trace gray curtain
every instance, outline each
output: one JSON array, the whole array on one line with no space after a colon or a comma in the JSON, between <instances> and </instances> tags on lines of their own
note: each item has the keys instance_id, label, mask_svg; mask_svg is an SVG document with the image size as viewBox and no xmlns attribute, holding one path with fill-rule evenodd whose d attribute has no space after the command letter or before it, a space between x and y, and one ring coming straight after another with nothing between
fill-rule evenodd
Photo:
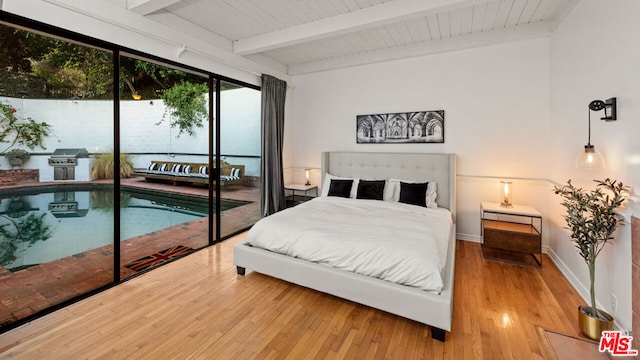
<instances>
[{"instance_id":1,"label":"gray curtain","mask_svg":"<svg viewBox=\"0 0 640 360\"><path fill-rule=\"evenodd\" d=\"M264 217L284 209L286 205L284 186L283 163L284 111L287 83L283 81L268 75L262 74L262 107L261 112L262 130L261 134L262 146L261 171L261 215Z\"/></svg>"}]
</instances>

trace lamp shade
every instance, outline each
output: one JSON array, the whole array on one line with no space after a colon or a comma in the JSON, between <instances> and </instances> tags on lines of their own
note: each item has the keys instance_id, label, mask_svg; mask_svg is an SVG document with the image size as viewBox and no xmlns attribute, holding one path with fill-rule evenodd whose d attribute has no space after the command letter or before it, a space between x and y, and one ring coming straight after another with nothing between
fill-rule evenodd
<instances>
[{"instance_id":1,"label":"lamp shade","mask_svg":"<svg viewBox=\"0 0 640 360\"><path fill-rule=\"evenodd\" d=\"M601 153L597 150L596 150L594 145L589 144L585 145L583 150L578 153L575 164L576 168L585 169L600 169L605 166L605 162L603 157Z\"/></svg>"}]
</instances>

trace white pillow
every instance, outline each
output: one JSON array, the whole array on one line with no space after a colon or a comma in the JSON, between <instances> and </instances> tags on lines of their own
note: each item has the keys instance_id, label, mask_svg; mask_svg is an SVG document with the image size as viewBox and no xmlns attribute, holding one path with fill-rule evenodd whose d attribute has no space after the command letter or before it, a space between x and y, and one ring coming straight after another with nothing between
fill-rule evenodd
<instances>
[{"instance_id":1,"label":"white pillow","mask_svg":"<svg viewBox=\"0 0 640 360\"><path fill-rule=\"evenodd\" d=\"M428 184L425 201L427 208L438 208L436 201L437 197L437 183L429 181ZM400 182L411 183L415 183L418 181L411 181L395 179L390 179L387 183L395 183L396 190L394 191L392 201L397 202L399 201L400 193Z\"/></svg>"},{"instance_id":2,"label":"white pillow","mask_svg":"<svg viewBox=\"0 0 640 360\"><path fill-rule=\"evenodd\" d=\"M330 187L331 179L344 180L353 180L350 194L350 198L356 198L357 194L357 190L359 182L359 179L347 178L343 177L339 177L326 173L320 196L323 197L327 197Z\"/></svg>"},{"instance_id":3,"label":"white pillow","mask_svg":"<svg viewBox=\"0 0 640 360\"><path fill-rule=\"evenodd\" d=\"M426 203L428 208L437 208L438 206L436 202L437 196L437 184L436 182L432 182L430 181L428 185L426 197L427 202Z\"/></svg>"},{"instance_id":4,"label":"white pillow","mask_svg":"<svg viewBox=\"0 0 640 360\"><path fill-rule=\"evenodd\" d=\"M397 202L399 199L400 183L398 180L390 179L385 181L385 186L383 196L383 200L386 201L393 202Z\"/></svg>"}]
</instances>

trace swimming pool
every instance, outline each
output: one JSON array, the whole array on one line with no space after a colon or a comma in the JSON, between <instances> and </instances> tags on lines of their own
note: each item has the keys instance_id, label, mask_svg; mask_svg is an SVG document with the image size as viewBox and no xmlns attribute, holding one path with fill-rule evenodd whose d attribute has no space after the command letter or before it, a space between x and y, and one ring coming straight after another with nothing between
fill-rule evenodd
<instances>
[{"instance_id":1,"label":"swimming pool","mask_svg":"<svg viewBox=\"0 0 640 360\"><path fill-rule=\"evenodd\" d=\"M0 191L0 265L12 271L78 254L112 244L114 240L114 199L112 187L90 185L92 186L62 186L31 189L13 190L6 198ZM130 189L123 189L120 195L121 207L120 241L124 241L176 225L182 224L208 216L208 200L204 198ZM240 201L222 200L221 211L246 204Z\"/></svg>"}]
</instances>

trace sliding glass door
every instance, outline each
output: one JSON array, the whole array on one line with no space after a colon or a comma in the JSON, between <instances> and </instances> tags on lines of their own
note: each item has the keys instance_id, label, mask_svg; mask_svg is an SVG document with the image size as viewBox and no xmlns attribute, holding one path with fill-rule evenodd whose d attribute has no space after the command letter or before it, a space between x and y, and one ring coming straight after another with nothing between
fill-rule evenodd
<instances>
[{"instance_id":1,"label":"sliding glass door","mask_svg":"<svg viewBox=\"0 0 640 360\"><path fill-rule=\"evenodd\" d=\"M240 206L222 211L221 228L221 233L223 237L243 230L257 221L260 217L259 203L260 167L261 152L260 133L261 126L260 117L261 94L259 90L227 82L222 80L220 95L220 149L222 165L222 176L230 176L227 181L221 181L221 197L228 203L240 203Z\"/></svg>"},{"instance_id":2,"label":"sliding glass door","mask_svg":"<svg viewBox=\"0 0 640 360\"><path fill-rule=\"evenodd\" d=\"M113 193L108 181L88 186L98 172L111 170L109 166L97 169L93 156L113 148L114 141L113 72L113 52L35 33L0 24L0 37L3 41L3 54L0 58L0 149L0 180L5 187L0 187L0 325L5 326L114 282L114 226Z\"/></svg>"},{"instance_id":3,"label":"sliding glass door","mask_svg":"<svg viewBox=\"0 0 640 360\"><path fill-rule=\"evenodd\" d=\"M188 254L250 227L259 217L260 111L260 90L255 87L130 50L9 15L0 11L0 39L4 45L0 59L0 262L0 333L29 319Z\"/></svg>"},{"instance_id":4,"label":"sliding glass door","mask_svg":"<svg viewBox=\"0 0 640 360\"><path fill-rule=\"evenodd\" d=\"M209 245L209 216L215 216L215 212L210 215L209 183L211 178L209 150L209 95L208 76L183 70L137 56L123 54L120 58L120 165L121 169L120 210L120 269L122 279L186 254L194 250ZM210 232L215 234L215 228Z\"/></svg>"}]
</instances>

